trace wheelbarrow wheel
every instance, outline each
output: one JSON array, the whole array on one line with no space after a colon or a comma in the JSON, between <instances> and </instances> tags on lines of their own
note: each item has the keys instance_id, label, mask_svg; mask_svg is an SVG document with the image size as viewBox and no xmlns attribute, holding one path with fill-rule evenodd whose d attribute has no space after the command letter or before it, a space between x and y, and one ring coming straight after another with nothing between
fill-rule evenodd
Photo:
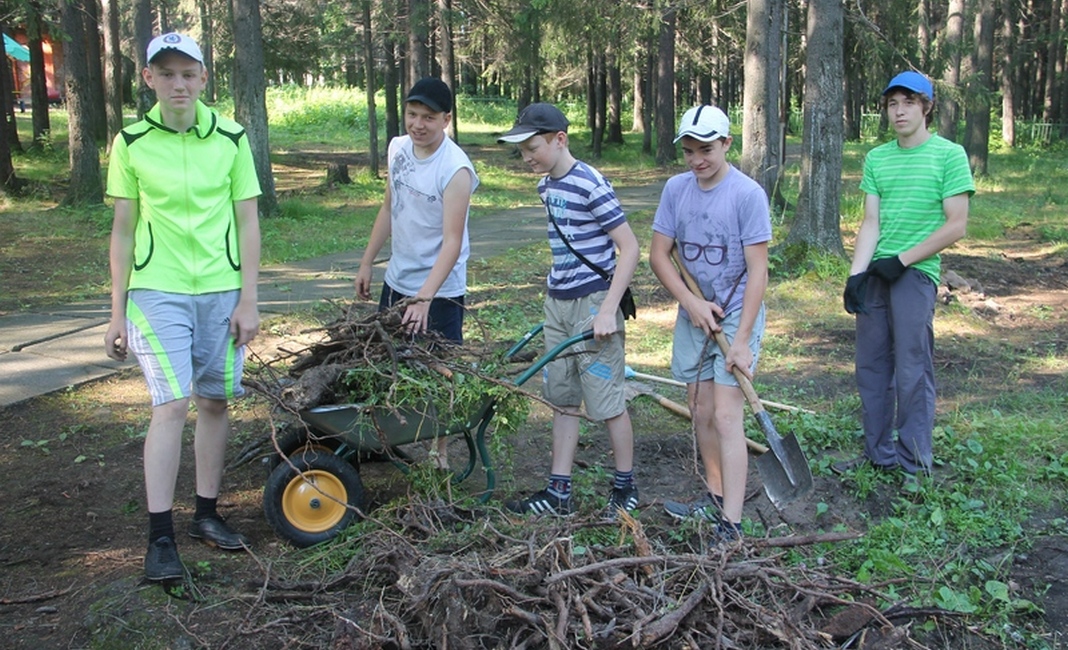
<instances>
[{"instance_id":1,"label":"wheelbarrow wheel","mask_svg":"<svg viewBox=\"0 0 1068 650\"><path fill-rule=\"evenodd\" d=\"M271 473L265 486L263 503L266 519L277 534L297 547L308 547L331 539L346 527L360 518L356 510L364 510L364 491L358 470L339 456L323 451L309 451L290 458L291 464L283 461Z\"/></svg>"},{"instance_id":2,"label":"wheelbarrow wheel","mask_svg":"<svg viewBox=\"0 0 1068 650\"><path fill-rule=\"evenodd\" d=\"M268 455L267 470L271 471L282 462L283 456L296 459L310 452L320 452L326 454L332 454L341 446L342 440L337 436L310 434L306 426L298 424L288 426L286 431L280 433L277 438L278 449L282 452L277 452Z\"/></svg>"}]
</instances>

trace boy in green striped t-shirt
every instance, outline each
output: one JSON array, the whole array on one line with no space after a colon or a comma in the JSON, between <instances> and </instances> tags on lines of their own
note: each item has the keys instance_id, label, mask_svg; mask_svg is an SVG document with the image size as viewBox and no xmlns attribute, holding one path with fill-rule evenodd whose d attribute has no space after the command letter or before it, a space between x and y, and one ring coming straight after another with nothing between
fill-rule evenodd
<instances>
[{"instance_id":1,"label":"boy in green striped t-shirt","mask_svg":"<svg viewBox=\"0 0 1068 650\"><path fill-rule=\"evenodd\" d=\"M845 310L856 315L856 379L863 409L865 456L831 466L840 473L868 462L880 469L901 469L910 477L931 471L935 397L933 362L933 319L936 291L940 278L940 252L965 235L970 198L975 189L964 148L927 130L932 118L933 88L926 76L909 70L894 77L883 92L882 102L898 138L868 152L860 188L865 192L864 216L856 239L854 256L844 295Z\"/></svg>"}]
</instances>

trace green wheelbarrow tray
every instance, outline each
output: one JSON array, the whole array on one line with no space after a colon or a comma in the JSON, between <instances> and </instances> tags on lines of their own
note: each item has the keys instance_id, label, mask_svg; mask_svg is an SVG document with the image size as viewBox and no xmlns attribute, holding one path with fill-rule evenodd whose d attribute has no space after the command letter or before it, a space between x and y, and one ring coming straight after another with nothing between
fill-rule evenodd
<instances>
[{"instance_id":1,"label":"green wheelbarrow tray","mask_svg":"<svg viewBox=\"0 0 1068 650\"><path fill-rule=\"evenodd\" d=\"M495 412L495 399L487 397L462 423L447 427L442 421L434 405L429 403L395 409L359 404L326 405L300 412L299 416L314 437L339 440L334 453L356 464L360 455L386 456L403 472L409 472L411 459L398 447L410 443L432 440L443 436L462 435L468 447L468 460L463 470L453 476L452 483L460 483L471 475L480 460L486 476L486 488L479 501L485 503L491 496L496 484L495 470L486 443L486 434ZM592 329L563 341L536 361L512 382L517 386L522 385L563 352L574 345L593 338ZM543 330L543 324L538 324L504 355L506 360L512 358Z\"/></svg>"}]
</instances>

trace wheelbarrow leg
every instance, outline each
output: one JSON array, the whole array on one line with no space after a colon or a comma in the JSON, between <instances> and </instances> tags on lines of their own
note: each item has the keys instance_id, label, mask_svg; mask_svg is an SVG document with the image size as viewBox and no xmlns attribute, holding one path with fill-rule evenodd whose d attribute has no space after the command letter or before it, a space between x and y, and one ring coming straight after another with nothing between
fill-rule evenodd
<instances>
[{"instance_id":1,"label":"wheelbarrow leg","mask_svg":"<svg viewBox=\"0 0 1068 650\"><path fill-rule=\"evenodd\" d=\"M488 502L495 488L495 473L489 451L486 445L485 438L489 424L495 412L495 407L490 405L479 422L475 438L478 454L482 462L483 469L486 475L486 490L479 499L480 504Z\"/></svg>"}]
</instances>

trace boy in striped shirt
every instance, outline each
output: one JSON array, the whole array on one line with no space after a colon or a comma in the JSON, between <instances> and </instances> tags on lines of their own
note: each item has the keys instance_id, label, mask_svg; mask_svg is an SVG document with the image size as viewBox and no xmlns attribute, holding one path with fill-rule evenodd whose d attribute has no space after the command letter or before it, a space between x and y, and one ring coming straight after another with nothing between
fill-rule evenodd
<instances>
[{"instance_id":1,"label":"boy in striped shirt","mask_svg":"<svg viewBox=\"0 0 1068 650\"><path fill-rule=\"evenodd\" d=\"M856 238L854 256L844 295L845 311L856 314L856 379L863 409L865 456L831 466L840 473L867 463L881 469L901 469L909 482L919 473L930 474L933 460L932 439L935 411L935 388L933 364L933 320L936 292L940 279L940 252L965 235L970 199L975 189L964 148L929 131L934 92L931 82L921 73L906 71L892 78L881 97L897 138L868 152L860 188L865 192L864 216Z\"/></svg>"},{"instance_id":2,"label":"boy in striped shirt","mask_svg":"<svg viewBox=\"0 0 1068 650\"><path fill-rule=\"evenodd\" d=\"M640 248L610 184L595 168L575 159L569 150L567 130L569 122L560 110L550 104L536 103L524 108L512 129L500 137L498 142L516 144L531 170L544 175L537 188L547 211L547 230L554 261L548 276L544 331L546 350L574 335L592 328L595 338L578 354L567 354L547 365L543 375L543 395L554 406L552 466L547 487L529 497L505 504L513 512L566 516L572 514L571 473L579 436L579 409L583 402L589 418L605 422L613 449L616 471L604 518L614 520L621 510L632 510L639 504L633 469L633 433L624 395L624 318L619 305L636 269ZM596 265L601 273L589 266Z\"/></svg>"}]
</instances>

